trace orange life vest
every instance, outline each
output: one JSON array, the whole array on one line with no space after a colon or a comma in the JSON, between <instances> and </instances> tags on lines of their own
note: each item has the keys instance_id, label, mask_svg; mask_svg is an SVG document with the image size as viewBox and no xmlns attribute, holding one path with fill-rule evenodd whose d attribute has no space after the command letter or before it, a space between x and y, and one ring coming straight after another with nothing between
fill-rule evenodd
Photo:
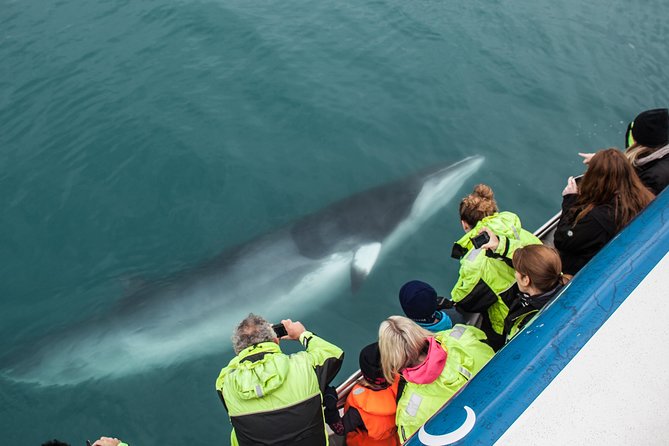
<instances>
[{"instance_id":1,"label":"orange life vest","mask_svg":"<svg viewBox=\"0 0 669 446\"><path fill-rule=\"evenodd\" d=\"M396 401L399 379L395 379L393 385L385 389L376 391L360 385L356 384L349 394L345 404L345 412L351 407L357 408L366 427L366 431L359 429L346 435L346 446L400 446L395 420L396 412Z\"/></svg>"}]
</instances>

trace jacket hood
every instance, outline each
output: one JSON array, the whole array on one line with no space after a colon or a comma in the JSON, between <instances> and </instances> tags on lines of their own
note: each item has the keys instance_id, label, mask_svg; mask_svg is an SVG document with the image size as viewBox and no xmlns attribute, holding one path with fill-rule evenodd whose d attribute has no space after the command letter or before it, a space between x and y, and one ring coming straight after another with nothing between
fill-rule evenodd
<instances>
[{"instance_id":1,"label":"jacket hood","mask_svg":"<svg viewBox=\"0 0 669 446\"><path fill-rule=\"evenodd\" d=\"M648 155L642 158L638 158L633 161L634 166L642 166L647 164L653 161L663 158L669 154L669 144L668 144L654 151Z\"/></svg>"},{"instance_id":2,"label":"jacket hood","mask_svg":"<svg viewBox=\"0 0 669 446\"><path fill-rule=\"evenodd\" d=\"M281 386L285 380L289 369L288 357L282 353L278 345L272 342L266 342L249 347L238 354L228 365L229 370L226 379L240 398L246 400L261 398L271 393Z\"/></svg>"},{"instance_id":3,"label":"jacket hood","mask_svg":"<svg viewBox=\"0 0 669 446\"><path fill-rule=\"evenodd\" d=\"M483 227L489 228L493 233L511 238L518 239L522 227L519 217L510 211L499 212L484 218L480 221L468 232L460 239L454 243L469 251L474 247L470 239L477 235Z\"/></svg>"},{"instance_id":4,"label":"jacket hood","mask_svg":"<svg viewBox=\"0 0 669 446\"><path fill-rule=\"evenodd\" d=\"M434 315L440 319L436 322L430 323L425 323L417 322L418 325L434 333L447 330L452 328L453 324L451 318L446 312L442 310L438 310Z\"/></svg>"},{"instance_id":5,"label":"jacket hood","mask_svg":"<svg viewBox=\"0 0 669 446\"><path fill-rule=\"evenodd\" d=\"M428 337L428 352L424 362L414 367L403 369L402 374L407 381L418 384L428 384L434 382L441 374L444 368L446 362L447 356L446 352L439 342L436 341L434 337Z\"/></svg>"}]
</instances>

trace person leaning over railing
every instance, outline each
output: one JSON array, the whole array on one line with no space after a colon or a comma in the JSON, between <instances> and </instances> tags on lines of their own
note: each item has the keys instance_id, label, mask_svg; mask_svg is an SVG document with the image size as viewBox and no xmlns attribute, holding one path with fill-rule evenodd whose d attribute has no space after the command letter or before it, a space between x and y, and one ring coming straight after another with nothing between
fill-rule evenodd
<instances>
[{"instance_id":1,"label":"person leaning over railing","mask_svg":"<svg viewBox=\"0 0 669 446\"><path fill-rule=\"evenodd\" d=\"M396 422L400 441L403 443L415 432L486 364L495 353L486 342L485 333L476 327L457 324L451 329L437 333L432 333L424 329L406 317L392 316L381 323L379 330L379 345L383 374L388 382L393 383L399 373L406 384L400 387L400 395L397 403Z\"/></svg>"},{"instance_id":2,"label":"person leaning over railing","mask_svg":"<svg viewBox=\"0 0 669 446\"><path fill-rule=\"evenodd\" d=\"M625 155L632 164L642 183L653 193L657 195L669 184L669 110L664 108L644 111L637 116L628 126L625 138ZM594 153L578 153L584 158L583 163L588 164Z\"/></svg>"},{"instance_id":3,"label":"person leaning over railing","mask_svg":"<svg viewBox=\"0 0 669 446\"><path fill-rule=\"evenodd\" d=\"M559 294L567 281L562 272L562 266L559 255L555 249L544 245L529 245L516 250L513 256L513 264L515 271L517 292L508 303L509 311L504 324L504 332L507 342L521 330L542 308Z\"/></svg>"},{"instance_id":4,"label":"person leaning over railing","mask_svg":"<svg viewBox=\"0 0 669 446\"><path fill-rule=\"evenodd\" d=\"M282 353L277 336L269 323L260 316L251 314L234 329L233 346L236 355L221 372L216 382L216 388L230 418L233 429L231 435L231 444L243 446L266 444L289 446L316 446L329 444L323 414L321 393L340 370L344 354L341 349L306 330L302 323L282 320L287 333L284 339L300 340L306 351L290 355Z\"/></svg>"},{"instance_id":5,"label":"person leaning over railing","mask_svg":"<svg viewBox=\"0 0 669 446\"><path fill-rule=\"evenodd\" d=\"M625 226L644 208L653 200L654 196L650 190L644 186L629 162L621 152L614 147L596 152L589 161L587 170L579 184L571 176L563 192L562 215L557 225L554 237L554 244L560 254L564 274L573 276L593 257Z\"/></svg>"},{"instance_id":6,"label":"person leaning over railing","mask_svg":"<svg viewBox=\"0 0 669 446\"><path fill-rule=\"evenodd\" d=\"M459 211L462 225L465 235L454 244L451 256L460 260L459 278L451 293L451 297L457 309L472 313L481 313L483 317L481 328L486 334L490 344L496 351L504 345L503 327L509 309L502 298L508 293L515 282L514 271L511 264L511 257L517 248L530 244L540 244L541 240L522 228L520 219L516 214L509 212L499 212L492 190L488 185L478 184L472 193L461 200ZM479 248L473 247L472 238L486 231L490 240Z\"/></svg>"}]
</instances>

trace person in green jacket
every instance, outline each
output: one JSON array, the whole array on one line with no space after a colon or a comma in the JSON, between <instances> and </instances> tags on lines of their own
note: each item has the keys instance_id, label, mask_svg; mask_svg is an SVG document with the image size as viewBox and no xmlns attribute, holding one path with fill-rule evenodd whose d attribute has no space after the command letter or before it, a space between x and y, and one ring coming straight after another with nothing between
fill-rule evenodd
<instances>
[{"instance_id":1,"label":"person in green jacket","mask_svg":"<svg viewBox=\"0 0 669 446\"><path fill-rule=\"evenodd\" d=\"M400 372L402 381L399 387L396 420L400 442L404 443L490 360L495 353L485 341L487 336L479 329L472 326L457 324L451 329L436 333L431 333L406 317L392 316L381 323L379 330L379 346L384 377L392 384Z\"/></svg>"},{"instance_id":2,"label":"person in green jacket","mask_svg":"<svg viewBox=\"0 0 669 446\"><path fill-rule=\"evenodd\" d=\"M344 353L340 348L320 338L309 331L299 322L293 322L289 319L281 321L288 334L281 339L299 340L306 350L290 355L283 354L279 346L279 340L271 325L260 316L251 314L236 327L233 336L233 346L236 356L221 371L216 383L216 389L228 413L232 425L231 442L232 446L269 445L320 446L328 444L322 406L322 393L341 367Z\"/></svg>"},{"instance_id":3,"label":"person in green jacket","mask_svg":"<svg viewBox=\"0 0 669 446\"><path fill-rule=\"evenodd\" d=\"M472 193L461 200L459 211L462 225L465 235L455 243L452 252L452 257L460 260L459 278L451 292L451 298L458 310L470 313L482 313L482 330L486 333L489 343L495 351L503 347L505 339L503 335L504 321L508 313L508 307L505 301L515 291L511 289L515 282L514 270L511 264L512 255L518 247L542 243L537 237L522 228L520 218L512 212L499 212L492 189L488 185L478 184ZM490 240L478 248L474 247L472 239L485 232Z\"/></svg>"}]
</instances>

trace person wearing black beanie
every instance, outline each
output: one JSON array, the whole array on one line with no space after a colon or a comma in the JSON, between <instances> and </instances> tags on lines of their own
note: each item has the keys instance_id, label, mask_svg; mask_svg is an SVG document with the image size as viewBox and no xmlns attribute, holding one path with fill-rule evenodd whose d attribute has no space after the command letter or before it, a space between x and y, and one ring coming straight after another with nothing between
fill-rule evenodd
<instances>
[{"instance_id":1,"label":"person wearing black beanie","mask_svg":"<svg viewBox=\"0 0 669 446\"><path fill-rule=\"evenodd\" d=\"M666 107L643 111L628 125L625 137L625 155L634 168L641 181L653 194L657 195L662 192L669 182L669 111ZM578 153L583 159L583 164L588 164L594 153Z\"/></svg>"},{"instance_id":2,"label":"person wearing black beanie","mask_svg":"<svg viewBox=\"0 0 669 446\"><path fill-rule=\"evenodd\" d=\"M395 422L397 393L400 380L396 379L392 385L385 379L381 365L381 360L378 342L374 342L360 350L359 363L362 377L352 388L347 397L343 416L328 420L328 424L337 435L346 435L346 446L362 446L372 444L376 446L399 446L399 439Z\"/></svg>"},{"instance_id":3,"label":"person wearing black beanie","mask_svg":"<svg viewBox=\"0 0 669 446\"><path fill-rule=\"evenodd\" d=\"M669 183L669 112L667 108L648 110L641 113L628 125L625 139L626 149L625 154L633 165L642 182L657 196Z\"/></svg>"}]
</instances>

